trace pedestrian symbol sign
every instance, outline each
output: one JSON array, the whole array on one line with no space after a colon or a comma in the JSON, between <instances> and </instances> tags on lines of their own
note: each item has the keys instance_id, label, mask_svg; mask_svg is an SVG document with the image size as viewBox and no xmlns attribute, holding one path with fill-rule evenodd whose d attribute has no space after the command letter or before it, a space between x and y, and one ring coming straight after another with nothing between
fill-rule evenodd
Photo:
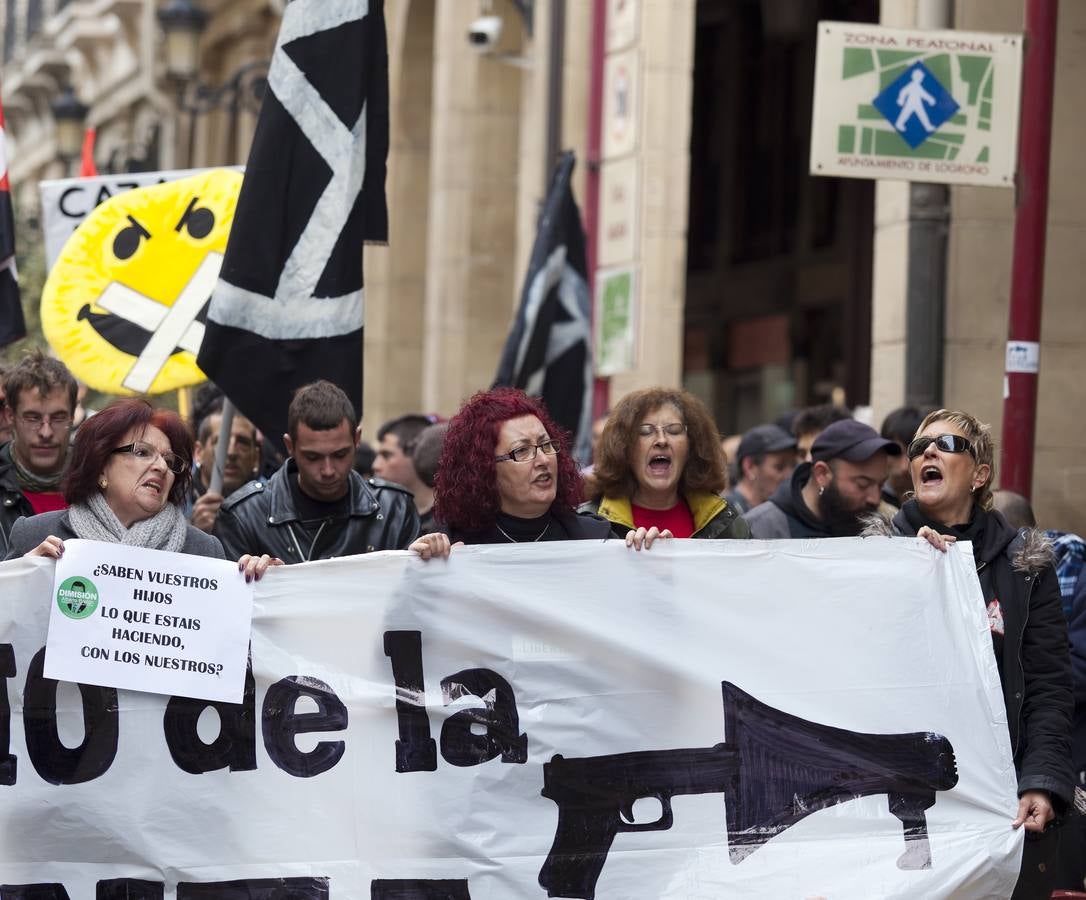
<instances>
[{"instance_id":1,"label":"pedestrian symbol sign","mask_svg":"<svg viewBox=\"0 0 1086 900\"><path fill-rule=\"evenodd\" d=\"M843 22L819 22L810 157L810 174L982 185L1013 186L1016 167L1022 36L973 32L910 30Z\"/></svg>"},{"instance_id":2,"label":"pedestrian symbol sign","mask_svg":"<svg viewBox=\"0 0 1086 900\"><path fill-rule=\"evenodd\" d=\"M873 104L892 125L899 135L914 149L922 144L959 110L959 105L930 70L921 62L916 62L894 81L874 99Z\"/></svg>"}]
</instances>

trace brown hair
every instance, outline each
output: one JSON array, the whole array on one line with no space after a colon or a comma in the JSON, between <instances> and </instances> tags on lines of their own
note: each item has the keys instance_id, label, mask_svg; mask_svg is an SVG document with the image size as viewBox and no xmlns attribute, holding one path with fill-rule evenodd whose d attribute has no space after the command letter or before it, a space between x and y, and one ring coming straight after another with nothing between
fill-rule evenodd
<instances>
[{"instance_id":1,"label":"brown hair","mask_svg":"<svg viewBox=\"0 0 1086 900\"><path fill-rule=\"evenodd\" d=\"M351 402L343 390L333 383L322 379L303 386L297 389L288 408L287 431L292 441L297 441L299 423L314 431L326 431L338 428L341 422L347 421L350 434L354 435L358 422L358 417Z\"/></svg>"},{"instance_id":2,"label":"brown hair","mask_svg":"<svg viewBox=\"0 0 1086 900\"><path fill-rule=\"evenodd\" d=\"M991 511L994 503L991 487L995 475L994 446L990 427L964 411L938 409L925 416L913 438L917 437L933 423L946 422L961 430L972 445L974 460L977 465L987 465L989 469L988 477L976 494L975 501L984 511Z\"/></svg>"},{"instance_id":3,"label":"brown hair","mask_svg":"<svg viewBox=\"0 0 1086 900\"><path fill-rule=\"evenodd\" d=\"M621 399L612 409L600 441L594 470L586 485L587 497L594 501L605 497L632 497L638 485L629 462L631 451L639 439L638 428L648 413L666 404L676 408L687 428L689 455L679 482L679 492L702 491L718 493L726 487L726 463L717 428L707 408L697 397L681 389L651 388L632 392Z\"/></svg>"},{"instance_id":4,"label":"brown hair","mask_svg":"<svg viewBox=\"0 0 1086 900\"><path fill-rule=\"evenodd\" d=\"M78 386L76 380L65 365L60 360L47 356L41 349L32 349L17 364L9 368L4 375L4 391L7 403L14 413L23 393L36 390L44 397L58 388L62 389L68 394L69 413L74 413L77 401Z\"/></svg>"}]
</instances>

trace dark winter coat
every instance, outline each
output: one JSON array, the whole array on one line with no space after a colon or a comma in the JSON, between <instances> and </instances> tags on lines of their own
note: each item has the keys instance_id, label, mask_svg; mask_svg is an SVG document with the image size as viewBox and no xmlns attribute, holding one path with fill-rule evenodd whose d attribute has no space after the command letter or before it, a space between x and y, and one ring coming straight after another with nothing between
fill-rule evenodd
<instances>
[{"instance_id":1,"label":"dark winter coat","mask_svg":"<svg viewBox=\"0 0 1086 900\"><path fill-rule=\"evenodd\" d=\"M755 507L744 515L754 539L818 538L831 537L827 524L815 516L808 507L802 496L802 490L810 477L812 463L804 463L796 467L790 479L782 483L769 500Z\"/></svg>"},{"instance_id":2,"label":"dark winter coat","mask_svg":"<svg viewBox=\"0 0 1086 900\"><path fill-rule=\"evenodd\" d=\"M11 533L10 546L5 559L18 558L39 545L50 535L66 540L79 538L71 526L67 510L47 512L21 519L15 523ZM184 545L179 552L187 554L220 559L225 559L223 549L218 539L199 530L192 526L187 526Z\"/></svg>"},{"instance_id":3,"label":"dark winter coat","mask_svg":"<svg viewBox=\"0 0 1086 900\"><path fill-rule=\"evenodd\" d=\"M570 540L605 540L612 536L609 522L600 517L593 515L578 515L572 512L553 514ZM492 528L473 531L468 531L445 527L437 529L448 534L451 542L463 541L467 545L490 543L495 542ZM504 540L499 537L497 541Z\"/></svg>"},{"instance_id":4,"label":"dark winter coat","mask_svg":"<svg viewBox=\"0 0 1086 900\"><path fill-rule=\"evenodd\" d=\"M15 468L11 456L11 443L9 442L0 447L0 559L8 554L10 532L15 522L22 517L29 517L35 514L34 509L21 490L16 479Z\"/></svg>"},{"instance_id":5,"label":"dark winter coat","mask_svg":"<svg viewBox=\"0 0 1086 900\"><path fill-rule=\"evenodd\" d=\"M406 549L419 535L419 517L410 491L395 484L377 479L364 480L355 472L350 472L346 517L327 520L309 547L300 527L300 518L292 497L289 478L297 469L293 459L288 459L269 480L257 479L239 488L223 501L213 532L221 540L229 558L238 558L245 554L274 556L289 564L377 551Z\"/></svg>"},{"instance_id":6,"label":"dark winter coat","mask_svg":"<svg viewBox=\"0 0 1086 900\"><path fill-rule=\"evenodd\" d=\"M1021 793L1031 790L1047 790L1065 808L1073 798L1074 778L1071 761L1072 684L1067 632L1050 545L1041 532L1027 528L1018 533L997 511L987 512L978 509L975 515L987 517L982 538L974 543L974 557L986 605L998 597L1004 624L1001 676L1012 749ZM915 536L916 532L904 509L895 515L891 525L894 535Z\"/></svg>"}]
</instances>

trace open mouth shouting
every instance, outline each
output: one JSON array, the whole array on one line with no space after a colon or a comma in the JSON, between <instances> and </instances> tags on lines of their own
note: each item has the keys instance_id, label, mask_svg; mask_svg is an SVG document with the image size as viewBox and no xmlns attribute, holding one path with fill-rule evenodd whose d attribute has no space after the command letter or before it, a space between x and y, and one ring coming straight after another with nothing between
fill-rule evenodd
<instances>
[{"instance_id":1,"label":"open mouth shouting","mask_svg":"<svg viewBox=\"0 0 1086 900\"><path fill-rule=\"evenodd\" d=\"M940 485L944 480L943 472L938 466L926 462L921 468L920 475L920 483L925 486L932 485Z\"/></svg>"},{"instance_id":2,"label":"open mouth shouting","mask_svg":"<svg viewBox=\"0 0 1086 900\"><path fill-rule=\"evenodd\" d=\"M672 473L674 467L674 463L670 453L662 452L655 452L649 456L646 468L649 475L652 479L668 480Z\"/></svg>"},{"instance_id":3,"label":"open mouth shouting","mask_svg":"<svg viewBox=\"0 0 1086 900\"><path fill-rule=\"evenodd\" d=\"M161 479L157 477L152 477L142 481L140 487L152 493L157 497L162 495L165 490L165 482Z\"/></svg>"}]
</instances>

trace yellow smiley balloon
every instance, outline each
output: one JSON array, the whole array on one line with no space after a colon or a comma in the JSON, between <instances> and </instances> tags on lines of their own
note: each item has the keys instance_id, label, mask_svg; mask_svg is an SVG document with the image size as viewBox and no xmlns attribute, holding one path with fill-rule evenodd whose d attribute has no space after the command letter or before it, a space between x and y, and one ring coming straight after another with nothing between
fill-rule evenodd
<instances>
[{"instance_id":1,"label":"yellow smiley balloon","mask_svg":"<svg viewBox=\"0 0 1086 900\"><path fill-rule=\"evenodd\" d=\"M184 179L133 190L114 196L93 210L65 244L43 288L41 313L44 334L56 353L76 377L98 391L115 394L158 394L206 380L196 363L207 303L218 277L242 179L241 173L228 170L211 170Z\"/></svg>"}]
</instances>

